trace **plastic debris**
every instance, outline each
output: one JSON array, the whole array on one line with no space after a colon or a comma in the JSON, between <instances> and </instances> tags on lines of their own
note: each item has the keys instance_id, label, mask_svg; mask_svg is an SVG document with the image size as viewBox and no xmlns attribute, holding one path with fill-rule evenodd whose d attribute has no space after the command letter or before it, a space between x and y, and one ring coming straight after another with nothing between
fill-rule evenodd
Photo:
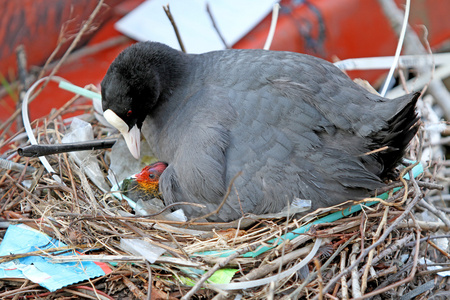
<instances>
[{"instance_id":1,"label":"plastic debris","mask_svg":"<svg viewBox=\"0 0 450 300\"><path fill-rule=\"evenodd\" d=\"M93 182L94 184L105 192L109 189L104 179L103 173L102 173L98 164L98 160L93 156L91 151L78 151L68 153L82 169L86 174ZM74 118L71 124L70 128L69 133L66 134L62 140L63 143L68 143L93 140L94 138L91 124L88 123L77 118Z\"/></svg>"},{"instance_id":2,"label":"plastic debris","mask_svg":"<svg viewBox=\"0 0 450 300\"><path fill-rule=\"evenodd\" d=\"M419 259L419 264L423 265L434 264L435 264L434 262L426 258L423 257ZM437 272L437 275L444 277L446 277L450 276L450 271L443 271L441 272ZM443 268L442 266L438 266L432 265L434 266L427 266L427 270L431 271L434 270L438 270Z\"/></svg>"},{"instance_id":3,"label":"plastic debris","mask_svg":"<svg viewBox=\"0 0 450 300\"><path fill-rule=\"evenodd\" d=\"M42 256L25 256L9 261L0 264L0 278L25 278L37 283L51 291L55 291L65 286L92 278L102 276L111 272L111 270L106 263L84 262L75 262L56 264L50 262L50 258L46 257L47 250L51 250L52 248L67 247L67 245L50 237L49 236L21 223L20 225L10 225L0 246L0 256L23 254L36 251L41 251ZM76 255L76 251L70 250L59 251L60 255ZM57 255L57 252L52 253Z\"/></svg>"},{"instance_id":4,"label":"plastic debris","mask_svg":"<svg viewBox=\"0 0 450 300\"><path fill-rule=\"evenodd\" d=\"M150 243L140 239L120 239L120 247L125 251L138 256L142 256L151 263L154 263L166 250L160 247L150 244Z\"/></svg>"},{"instance_id":5,"label":"plastic debris","mask_svg":"<svg viewBox=\"0 0 450 300\"><path fill-rule=\"evenodd\" d=\"M117 184L126 178L130 176L139 172L142 168L157 160L151 156L142 156L140 161L135 159L131 154L122 136L114 145L111 152L110 157L111 164L110 165L110 173L108 174L108 178L113 185ZM148 145L143 139L141 142L141 153L149 153L151 152Z\"/></svg>"}]
</instances>

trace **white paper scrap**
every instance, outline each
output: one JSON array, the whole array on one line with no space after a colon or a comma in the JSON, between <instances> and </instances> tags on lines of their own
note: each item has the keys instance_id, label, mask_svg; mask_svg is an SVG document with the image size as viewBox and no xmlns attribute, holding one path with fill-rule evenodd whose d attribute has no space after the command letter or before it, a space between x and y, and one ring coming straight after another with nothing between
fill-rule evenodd
<instances>
[{"instance_id":1,"label":"white paper scrap","mask_svg":"<svg viewBox=\"0 0 450 300\"><path fill-rule=\"evenodd\" d=\"M434 264L434 262L426 258L423 257L419 259L419 264L423 265L426 264ZM450 276L450 271L441 271L443 272L438 272L437 275L444 277ZM444 268L441 266L427 266L427 270L438 270Z\"/></svg>"},{"instance_id":2,"label":"white paper scrap","mask_svg":"<svg viewBox=\"0 0 450 300\"><path fill-rule=\"evenodd\" d=\"M189 1L183 0L150 0L143 3L115 24L116 29L126 35L139 41L154 41L166 44L176 49L180 49L173 27L162 7L169 4L170 10L174 18L186 49L187 53L201 53L225 48L217 33L205 8L208 3L216 24L228 45L232 46L243 37L271 12L274 4L278 2L274 0L193 0Z\"/></svg>"}]
</instances>

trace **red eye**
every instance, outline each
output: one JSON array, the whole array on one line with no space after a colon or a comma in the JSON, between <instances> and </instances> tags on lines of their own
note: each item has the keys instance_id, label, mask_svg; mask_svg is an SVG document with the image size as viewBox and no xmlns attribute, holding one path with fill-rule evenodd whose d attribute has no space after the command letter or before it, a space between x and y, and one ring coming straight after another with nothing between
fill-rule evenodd
<instances>
[{"instance_id":1,"label":"red eye","mask_svg":"<svg viewBox=\"0 0 450 300\"><path fill-rule=\"evenodd\" d=\"M132 110L129 110L127 113L127 117L130 117L132 114Z\"/></svg>"}]
</instances>

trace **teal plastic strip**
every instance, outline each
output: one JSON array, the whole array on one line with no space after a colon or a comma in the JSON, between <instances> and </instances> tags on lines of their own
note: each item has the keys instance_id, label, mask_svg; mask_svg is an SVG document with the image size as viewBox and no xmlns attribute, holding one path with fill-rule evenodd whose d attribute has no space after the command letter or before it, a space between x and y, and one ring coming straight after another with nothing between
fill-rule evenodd
<instances>
[{"instance_id":1,"label":"teal plastic strip","mask_svg":"<svg viewBox=\"0 0 450 300\"><path fill-rule=\"evenodd\" d=\"M300 235L308 231L312 225L324 223L330 223L340 219L353 213L360 211L362 208L361 203L350 207L342 211L340 211L330 214L315 221L292 231L278 238L275 238L268 241L267 244L272 244L269 246L261 246L252 252L248 252L242 255L242 257L252 258L257 256L275 247L280 244L286 240L291 240ZM234 253L236 250L227 250L225 251L207 251L195 253L195 255L203 256L204 255L208 255L220 257L226 257ZM422 174L424 170L422 164L418 163L412 170L414 178ZM372 201L364 203L364 206L371 206L375 204L379 203L379 201ZM376 197L385 200L389 197L387 192ZM405 174L404 178L409 181L409 174ZM394 193L402 188L403 187L399 187L394 189Z\"/></svg>"},{"instance_id":2,"label":"teal plastic strip","mask_svg":"<svg viewBox=\"0 0 450 300\"><path fill-rule=\"evenodd\" d=\"M88 98L101 100L101 94L96 93L94 92L80 87L65 81L60 81L59 84L59 88L64 89L71 92Z\"/></svg>"}]
</instances>

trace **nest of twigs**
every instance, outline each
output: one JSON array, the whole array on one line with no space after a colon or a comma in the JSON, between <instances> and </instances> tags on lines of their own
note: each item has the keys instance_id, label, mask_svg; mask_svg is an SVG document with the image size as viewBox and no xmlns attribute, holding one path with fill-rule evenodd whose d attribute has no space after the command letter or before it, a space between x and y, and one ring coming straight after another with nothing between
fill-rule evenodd
<instances>
[{"instance_id":1,"label":"nest of twigs","mask_svg":"<svg viewBox=\"0 0 450 300\"><path fill-rule=\"evenodd\" d=\"M291 240L282 240L282 236L315 220L326 213L318 211L301 218L256 219L249 228L210 229L203 223L184 223L144 217L129 216L130 210L126 203L101 190L89 180L83 170L65 153L46 157L64 183L58 183L43 168L38 158L23 158L15 154L15 147L3 155L13 161L35 167L37 171L32 174L8 170L0 170L0 216L10 224L23 223L42 231L74 248L83 250L90 260L112 262L110 274L66 287L53 293L27 280L1 280L0 298L26 297L51 298L82 297L92 299L102 298L127 299L189 299L267 299L339 299L376 297L387 300L402 295L402 299L442 299L449 295L447 277L436 274L448 269L448 251L437 244L436 238L449 228L449 222L444 213L445 208L435 208L436 199L443 199L442 185L437 184L438 164L433 161L418 179L390 183L387 189L390 196L387 200L372 206L362 206L362 210L333 222L312 225L304 234L296 234ZM72 108L68 106L34 122L33 126L41 144L59 143L68 126L63 120L64 113ZM121 238L138 238L165 249L166 253L151 264L143 258L123 251L119 244ZM231 283L241 283L241 288L231 290L210 283L211 275L218 269L235 269ZM104 138L109 130L96 121L92 109L88 109L83 117L93 125L95 138ZM90 154L97 159L106 177L110 158L110 150L98 150ZM321 246L306 265L292 272L312 250L314 245ZM231 250L231 254L222 258L212 255L199 255L205 251L220 251ZM417 137L411 148L412 157L416 157L422 144ZM283 278L276 277L270 282L255 286L258 280L287 273ZM254 257L243 254L260 249L265 246L267 251ZM16 147L26 145L5 140L2 146ZM430 261L443 269L431 269ZM426 213L436 218L419 218ZM15 258L11 257L0 257L2 262ZM401 190L393 194L392 189L401 186ZM420 263L425 258L429 259L428 264ZM53 253L42 253L44 257ZM16 136L21 137L22 129Z\"/></svg>"}]
</instances>

